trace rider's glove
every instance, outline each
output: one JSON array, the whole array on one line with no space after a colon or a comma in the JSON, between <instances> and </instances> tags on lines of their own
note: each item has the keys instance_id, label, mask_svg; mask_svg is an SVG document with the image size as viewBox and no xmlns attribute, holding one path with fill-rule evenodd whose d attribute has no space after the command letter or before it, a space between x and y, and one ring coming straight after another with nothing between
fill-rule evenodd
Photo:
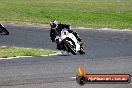
<instances>
[{"instance_id":1,"label":"rider's glove","mask_svg":"<svg viewBox=\"0 0 132 88\"><path fill-rule=\"evenodd\" d=\"M56 39L56 43L59 43L59 39Z\"/></svg>"}]
</instances>

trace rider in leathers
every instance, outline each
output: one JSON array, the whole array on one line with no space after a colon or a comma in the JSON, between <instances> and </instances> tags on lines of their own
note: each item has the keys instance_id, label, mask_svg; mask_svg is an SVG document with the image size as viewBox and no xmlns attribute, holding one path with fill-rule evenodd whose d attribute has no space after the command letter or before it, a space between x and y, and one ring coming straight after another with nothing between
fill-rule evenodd
<instances>
[{"instance_id":1,"label":"rider in leathers","mask_svg":"<svg viewBox=\"0 0 132 88\"><path fill-rule=\"evenodd\" d=\"M56 36L60 36L61 34L62 29L67 29L68 32L73 34L77 39L80 43L80 45L82 45L81 38L79 38L79 36L76 31L75 33L74 31L70 29L70 25L60 23L58 24L56 20L54 20L50 22L51 30L50 31L50 35L52 42L55 42L56 41L57 45L57 48L58 50L62 50L61 44L60 46L58 39L57 41L56 39L55 41Z\"/></svg>"}]
</instances>

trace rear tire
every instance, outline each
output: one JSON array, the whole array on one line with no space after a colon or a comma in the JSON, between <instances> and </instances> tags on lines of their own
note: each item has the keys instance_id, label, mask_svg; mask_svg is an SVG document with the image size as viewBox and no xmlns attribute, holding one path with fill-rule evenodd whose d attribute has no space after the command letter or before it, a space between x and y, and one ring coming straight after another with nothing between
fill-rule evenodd
<instances>
[{"instance_id":1,"label":"rear tire","mask_svg":"<svg viewBox=\"0 0 132 88\"><path fill-rule=\"evenodd\" d=\"M85 52L83 48L84 47L81 47L79 52L81 55L85 54Z\"/></svg>"}]
</instances>

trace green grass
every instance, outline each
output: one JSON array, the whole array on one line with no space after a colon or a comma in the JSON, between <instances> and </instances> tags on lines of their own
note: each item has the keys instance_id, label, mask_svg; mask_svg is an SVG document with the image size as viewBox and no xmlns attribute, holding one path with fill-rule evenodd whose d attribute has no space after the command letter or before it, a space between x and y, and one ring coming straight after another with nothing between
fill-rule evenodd
<instances>
[{"instance_id":1,"label":"green grass","mask_svg":"<svg viewBox=\"0 0 132 88\"><path fill-rule=\"evenodd\" d=\"M55 51L48 50L38 49L25 48L15 47L0 47L0 58L14 57L19 56L34 56L47 55L55 53Z\"/></svg>"},{"instance_id":2,"label":"green grass","mask_svg":"<svg viewBox=\"0 0 132 88\"><path fill-rule=\"evenodd\" d=\"M81 26L82 27L100 27L119 28L127 28L132 29L132 0L0 0L0 20L3 21L24 21L36 23L42 23L46 24L49 23L50 20L55 19L59 21L61 21L65 23L68 23L75 27Z\"/></svg>"}]
</instances>

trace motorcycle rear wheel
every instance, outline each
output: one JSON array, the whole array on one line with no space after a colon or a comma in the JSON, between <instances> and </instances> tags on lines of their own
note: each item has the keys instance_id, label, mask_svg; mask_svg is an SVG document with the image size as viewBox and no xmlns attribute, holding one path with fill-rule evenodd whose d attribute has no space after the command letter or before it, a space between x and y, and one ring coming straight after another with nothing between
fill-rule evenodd
<instances>
[{"instance_id":1,"label":"motorcycle rear wheel","mask_svg":"<svg viewBox=\"0 0 132 88\"><path fill-rule=\"evenodd\" d=\"M80 49L80 51L78 51L81 55L85 54L85 52L82 46Z\"/></svg>"}]
</instances>

